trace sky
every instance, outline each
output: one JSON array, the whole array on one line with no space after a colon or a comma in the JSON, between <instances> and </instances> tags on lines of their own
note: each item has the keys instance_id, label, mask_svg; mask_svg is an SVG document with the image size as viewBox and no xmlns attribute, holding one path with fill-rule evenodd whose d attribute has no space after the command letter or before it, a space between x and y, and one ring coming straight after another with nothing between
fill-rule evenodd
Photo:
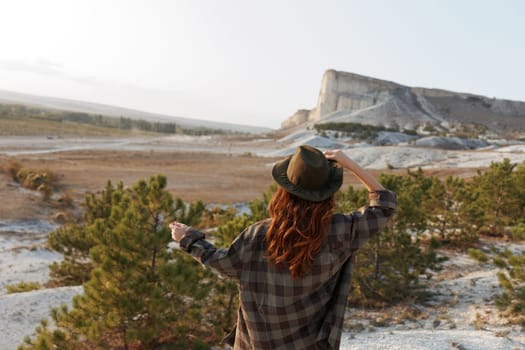
<instances>
[{"instance_id":1,"label":"sky","mask_svg":"<svg viewBox=\"0 0 525 350\"><path fill-rule=\"evenodd\" d=\"M0 89L26 93L107 104L176 116L276 128L298 109L315 107L324 70L335 69L397 82L404 85L437 88L507 99L525 101L525 1L509 0L215 0L0 0Z\"/></svg>"}]
</instances>

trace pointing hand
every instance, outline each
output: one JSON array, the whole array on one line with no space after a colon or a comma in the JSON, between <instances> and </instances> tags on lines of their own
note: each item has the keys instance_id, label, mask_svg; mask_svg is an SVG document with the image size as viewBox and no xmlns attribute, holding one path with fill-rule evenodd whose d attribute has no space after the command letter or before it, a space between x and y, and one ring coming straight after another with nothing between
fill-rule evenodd
<instances>
[{"instance_id":1,"label":"pointing hand","mask_svg":"<svg viewBox=\"0 0 525 350\"><path fill-rule=\"evenodd\" d=\"M175 221L168 225L170 227L173 240L177 241L178 242L181 240L185 233L189 231L191 227L179 222Z\"/></svg>"}]
</instances>

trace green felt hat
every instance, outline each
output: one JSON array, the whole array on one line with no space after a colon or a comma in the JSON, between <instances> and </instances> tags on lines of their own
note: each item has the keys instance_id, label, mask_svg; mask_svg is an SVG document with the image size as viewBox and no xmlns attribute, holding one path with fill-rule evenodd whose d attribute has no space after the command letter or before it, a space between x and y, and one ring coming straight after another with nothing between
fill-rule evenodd
<instances>
[{"instance_id":1,"label":"green felt hat","mask_svg":"<svg viewBox=\"0 0 525 350\"><path fill-rule=\"evenodd\" d=\"M286 191L306 200L317 202L323 201L331 196L341 187L343 178L343 169L334 161L329 161L320 150L308 145L303 145L298 147L293 155L275 164L272 170L272 175L275 181Z\"/></svg>"}]
</instances>

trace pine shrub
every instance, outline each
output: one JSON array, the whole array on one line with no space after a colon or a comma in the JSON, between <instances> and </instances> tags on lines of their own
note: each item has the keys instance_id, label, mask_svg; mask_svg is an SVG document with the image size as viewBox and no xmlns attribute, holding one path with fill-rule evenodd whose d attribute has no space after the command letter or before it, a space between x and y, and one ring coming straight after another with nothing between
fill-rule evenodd
<instances>
[{"instance_id":1,"label":"pine shrub","mask_svg":"<svg viewBox=\"0 0 525 350\"><path fill-rule=\"evenodd\" d=\"M11 285L7 285L6 287L8 295L9 294L27 292L40 289L41 288L41 284L37 282L19 282L19 283Z\"/></svg>"},{"instance_id":2,"label":"pine shrub","mask_svg":"<svg viewBox=\"0 0 525 350\"><path fill-rule=\"evenodd\" d=\"M432 246L423 246L421 236L426 231L426 216L423 210L422 202L425 189L431 184L424 178L422 173L418 171L406 177L394 175L382 175L381 182L385 187L396 192L398 196L398 207L397 211L387 228L374 237L356 253L352 285L352 290L349 300L353 305L377 306L399 302L409 297L414 297L425 288L420 277L425 274L428 269L436 268L439 261ZM338 198L340 211L347 212L354 210L367 203L368 194L366 190L357 191L350 187Z\"/></svg>"},{"instance_id":3,"label":"pine shrub","mask_svg":"<svg viewBox=\"0 0 525 350\"><path fill-rule=\"evenodd\" d=\"M504 291L496 299L497 305L507 317L510 322L525 324L525 253L518 254L514 254L507 249L498 255L499 260L498 263L503 269L498 274L498 280Z\"/></svg>"},{"instance_id":4,"label":"pine shrub","mask_svg":"<svg viewBox=\"0 0 525 350\"><path fill-rule=\"evenodd\" d=\"M522 217L525 202L523 200L525 190L517 185L525 180L518 178L519 173L515 171L517 164L511 163L509 159L505 158L502 162L492 162L489 169L483 172L479 170L468 186L470 191L476 195L475 203L482 209L484 216L484 224L481 230L488 235L499 236L503 236L507 227L513 226L518 223L517 219Z\"/></svg>"},{"instance_id":5,"label":"pine shrub","mask_svg":"<svg viewBox=\"0 0 525 350\"><path fill-rule=\"evenodd\" d=\"M166 188L166 178L158 174L147 181L140 181L131 188L125 190L121 183L115 187L109 183L100 195L86 196L84 223L58 229L49 238L49 246L65 255L64 261L52 267L52 281L59 285L83 283L83 293L74 297L71 309L64 307L52 311L53 330L46 323L37 328L35 339L28 338L19 348L23 350L48 348L71 349L155 349L162 346L182 349L199 348L209 348L208 344L217 342L225 327L222 319L225 314L223 284L215 273L203 268L188 255L170 248L171 234L166 223L176 219L193 225L198 223L204 209L202 201L188 205L179 200L174 201Z\"/></svg>"}]
</instances>

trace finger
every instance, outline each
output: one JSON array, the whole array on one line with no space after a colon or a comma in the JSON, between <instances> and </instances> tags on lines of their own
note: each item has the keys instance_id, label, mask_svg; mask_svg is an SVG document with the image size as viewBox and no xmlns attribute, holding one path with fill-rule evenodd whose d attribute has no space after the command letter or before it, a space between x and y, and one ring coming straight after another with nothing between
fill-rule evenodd
<instances>
[{"instance_id":1,"label":"finger","mask_svg":"<svg viewBox=\"0 0 525 350\"><path fill-rule=\"evenodd\" d=\"M170 227L177 228L181 228L187 226L183 224L178 222L174 222L170 224Z\"/></svg>"}]
</instances>

